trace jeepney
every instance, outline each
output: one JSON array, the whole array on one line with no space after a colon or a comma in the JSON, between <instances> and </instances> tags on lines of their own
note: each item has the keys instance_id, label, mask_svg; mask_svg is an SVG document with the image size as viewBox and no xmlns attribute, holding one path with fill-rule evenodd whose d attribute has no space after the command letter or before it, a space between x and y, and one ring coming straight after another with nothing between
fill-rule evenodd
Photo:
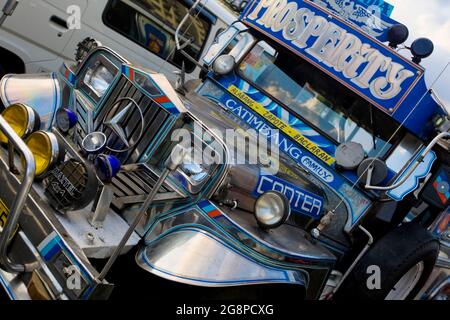
<instances>
[{"instance_id":1,"label":"jeepney","mask_svg":"<svg viewBox=\"0 0 450 320\"><path fill-rule=\"evenodd\" d=\"M412 299L422 290L434 267L448 263L449 189L449 115L426 83L420 60L430 55L431 42L421 39L411 46L414 62L400 55L392 48L406 42L406 28L385 16L370 15L368 7L355 1L352 8L367 19L353 21L348 7L339 6L341 1L251 0L239 20L219 35L198 67L207 68L201 80L185 82L182 73L175 90L163 75L135 66L105 46L92 50L79 65L63 65L57 73L33 75L7 75L0 82L0 97L7 108L0 117L0 192L3 229L0 238L0 282L12 299L107 299L117 283L110 282L111 270L122 257L134 255L135 259L124 267L124 282L134 268L180 284L213 288L289 288L308 299ZM143 276L124 294L131 298L143 284ZM447 284L439 280L433 288L438 297ZM176 35L177 49L183 50L183 44ZM229 143L228 134L241 143Z\"/></svg>"}]
</instances>

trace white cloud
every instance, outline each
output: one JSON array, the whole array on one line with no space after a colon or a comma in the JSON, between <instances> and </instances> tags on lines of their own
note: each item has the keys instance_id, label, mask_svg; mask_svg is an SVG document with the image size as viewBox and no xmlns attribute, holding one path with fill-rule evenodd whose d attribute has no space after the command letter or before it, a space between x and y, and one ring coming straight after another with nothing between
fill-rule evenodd
<instances>
[{"instance_id":1,"label":"white cloud","mask_svg":"<svg viewBox=\"0 0 450 320\"><path fill-rule=\"evenodd\" d=\"M426 37L431 39L435 45L435 52L431 57L423 61L423 65L427 68L427 82L429 86L437 77L450 60L450 1L446 0L386 0L395 6L392 18L408 26L410 33L410 37L407 43L409 45L416 39L420 37ZM450 66L437 83L434 89L450 108Z\"/></svg>"}]
</instances>

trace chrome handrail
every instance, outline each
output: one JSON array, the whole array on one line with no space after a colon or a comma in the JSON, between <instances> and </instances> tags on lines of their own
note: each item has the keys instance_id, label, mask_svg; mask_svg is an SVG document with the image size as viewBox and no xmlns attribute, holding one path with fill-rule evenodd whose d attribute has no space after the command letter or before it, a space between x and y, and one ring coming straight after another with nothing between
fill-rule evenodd
<instances>
[{"instance_id":1,"label":"chrome handrail","mask_svg":"<svg viewBox=\"0 0 450 320\"><path fill-rule=\"evenodd\" d=\"M0 114L0 130L7 137L9 141L23 157L25 161L25 170L23 179L21 182L19 190L12 206L5 226L0 236L0 268L7 272L14 273L30 272L35 270L39 265L38 263L22 264L16 264L10 260L7 254L7 249L11 236L14 232L22 212L35 177L36 166L33 154L31 152L23 140L17 135L4 118Z\"/></svg>"},{"instance_id":2,"label":"chrome handrail","mask_svg":"<svg viewBox=\"0 0 450 320\"><path fill-rule=\"evenodd\" d=\"M414 162L414 165L408 169L403 173L404 175L402 179L396 183L391 185L392 186L384 187L374 186L370 185L371 180L374 169L374 163L370 166L369 166L365 188L365 189L369 190L382 191L388 191L393 190L399 187L405 183L411 176L418 167L423 161L424 159L440 141L446 139L450 139L450 132L444 132L436 136L424 151L420 155Z\"/></svg>"}]
</instances>

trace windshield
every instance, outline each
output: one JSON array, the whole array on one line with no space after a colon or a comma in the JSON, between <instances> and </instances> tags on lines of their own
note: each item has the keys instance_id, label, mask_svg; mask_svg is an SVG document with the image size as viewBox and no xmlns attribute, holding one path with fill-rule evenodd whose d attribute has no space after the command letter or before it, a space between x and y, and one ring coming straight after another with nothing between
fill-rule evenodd
<instances>
[{"instance_id":1,"label":"windshield","mask_svg":"<svg viewBox=\"0 0 450 320\"><path fill-rule=\"evenodd\" d=\"M384 156L392 145L387 143L399 126L394 120L348 89L332 78L301 58L283 49L278 51L265 42L259 42L245 58L240 66L241 75L259 89L264 91L276 100L288 108L299 117L339 144L351 141L361 144L369 156Z\"/></svg>"}]
</instances>

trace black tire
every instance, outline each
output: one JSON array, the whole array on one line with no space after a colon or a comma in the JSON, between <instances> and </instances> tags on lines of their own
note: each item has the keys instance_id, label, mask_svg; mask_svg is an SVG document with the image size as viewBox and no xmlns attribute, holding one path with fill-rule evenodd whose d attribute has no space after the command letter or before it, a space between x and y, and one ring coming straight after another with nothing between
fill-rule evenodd
<instances>
[{"instance_id":1,"label":"black tire","mask_svg":"<svg viewBox=\"0 0 450 320\"><path fill-rule=\"evenodd\" d=\"M439 252L439 243L430 233L417 223L408 223L394 230L378 241L360 261L352 272L344 282L334 297L337 300L345 300L349 299L358 300L384 300L395 286L406 273L419 263L423 261L423 271L419 280L406 299L407 300L413 300L426 283L435 265ZM378 266L380 269L381 289L376 289L370 290L367 285L367 281L371 275L367 270L372 266Z\"/></svg>"}]
</instances>

